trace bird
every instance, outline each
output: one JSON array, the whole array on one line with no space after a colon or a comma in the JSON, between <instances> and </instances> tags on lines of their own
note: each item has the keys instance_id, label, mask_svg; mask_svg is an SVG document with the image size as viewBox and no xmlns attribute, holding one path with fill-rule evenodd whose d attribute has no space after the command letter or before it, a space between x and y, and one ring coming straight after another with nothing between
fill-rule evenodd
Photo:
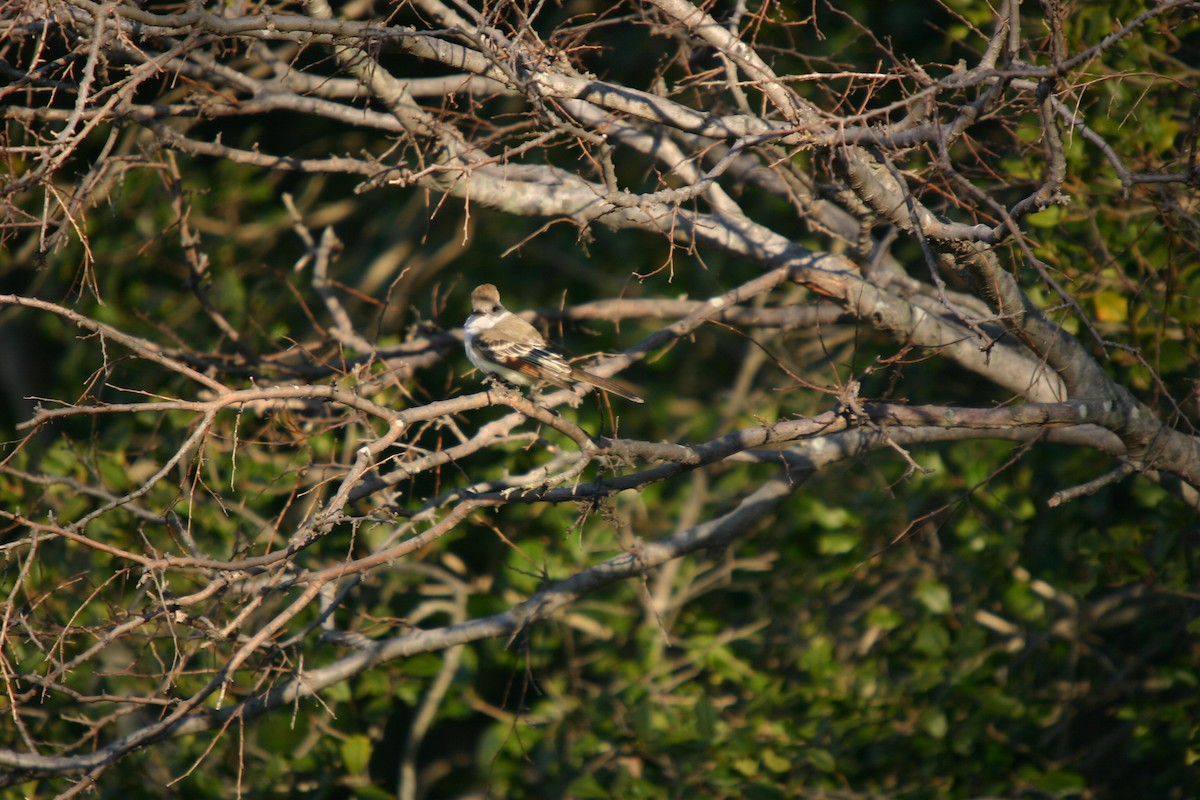
<instances>
[{"instance_id":1,"label":"bird","mask_svg":"<svg viewBox=\"0 0 1200 800\"><path fill-rule=\"evenodd\" d=\"M507 383L522 386L530 386L540 380L565 389L572 389L572 383L583 383L640 404L645 401L626 388L612 381L573 366L549 344L533 325L512 313L502 305L496 285L486 283L476 287L471 294L472 310L464 326L464 342L467 355L474 366L490 376L495 376Z\"/></svg>"}]
</instances>

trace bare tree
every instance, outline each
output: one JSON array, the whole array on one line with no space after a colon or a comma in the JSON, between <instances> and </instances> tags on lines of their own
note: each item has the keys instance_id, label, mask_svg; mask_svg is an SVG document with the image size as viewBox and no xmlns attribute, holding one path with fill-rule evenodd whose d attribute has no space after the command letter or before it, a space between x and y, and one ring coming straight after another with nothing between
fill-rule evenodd
<instances>
[{"instance_id":1,"label":"bare tree","mask_svg":"<svg viewBox=\"0 0 1200 800\"><path fill-rule=\"evenodd\" d=\"M370 2L247 3L218 6L68 0L4 3L0 43L5 160L0 234L13 264L42 263L79 246L76 298L102 302L112 256L95 253L93 215L132 174L158 174L172 199L163 236L177 237L199 306L220 345L177 338L165 318L138 332L36 288L0 295L6 314L78 331L95 370L76 396L40 399L2 465L7 572L1 637L9 730L0 757L6 785L39 776L72 776L66 797L86 789L126 754L189 734L232 729L383 664L441 651L442 675L414 723L402 767L402 796L414 796L417 746L456 669L462 644L516 636L606 585L648 574L647 617L663 625L687 598L664 567L752 532L821 469L881 452L920 470L917 447L982 439L1071 444L1103 456L1094 479L1056 488L1054 506L1134 477L1162 485L1187 506L1200 507L1200 448L1180 387L1157 374L1134 340L1100 324L1071 287L1078 274L1040 257L1030 217L1080 203L1066 193L1071 146L1099 155L1130 204L1155 204L1185 258L1195 259L1195 120L1186 151L1147 164L1103 118L1127 113L1094 99L1124 74L1107 63L1146 28L1195 20L1194 2L1160 1L1085 47L1072 49L1060 5L999 2L986 30L963 21L966 58L955 64L914 63L877 41L880 67L870 70L803 53L816 24L772 3L693 4L684 0L631 0L587 12L530 1L485 4L414 0L386 13ZM564 390L535 397L490 390L448 397L429 378L447 359L459 365L461 332L416 324L395 346L380 346L334 277L342 243L312 212L290 204L288 223L307 248L296 266L324 307L309 309L324 340L262 346L223 313L210 252L193 223L191 173L179 162L248 164L274 174L351 176L360 195L408 192L435 212L447 203L570 225L584 244L600 229L655 235L670 245L664 275L682 258L731 258L756 266L758 275L704 298L601 299L528 316L556 322L660 320L661 328L588 368L612 376L716 325L773 343L798 330L818 339L841 324L868 325L891 350L836 382L814 383L800 355L749 346L745 384L790 389L775 423L744 424L756 401L744 386L727 397L729 427L702 440L650 441L615 398L601 437L553 409L580 398ZM630 493L739 463L772 470L734 498L698 498L671 534L626 542L618 556L592 559L494 614L472 617L465 601L478 587L443 567L410 558L488 511L518 506L577 505L581 518L639 536ZM902 398L909 356L956 364L960 403L914 404L864 394L864 382L889 381ZM298 117L334 133L299 152L236 141L225 126ZM402 620L380 621L362 609L372 578L384 572L429 596ZM116 473L90 435L116 417L142 432ZM640 75L623 68L613 31L661 55L657 70ZM59 440L79 456L78 469L24 465L21 454ZM1120 380L1113 357L1145 366L1154 378L1145 392ZM71 564L60 587L38 580L43 559ZM73 718L72 738L49 732L46 705ZM1017 152L1036 174L1007 174L1003 154ZM475 412L498 404L509 411L483 424ZM512 465L502 477L487 468L489 452ZM1194 68L1169 90L1196 85ZM331 344L338 357L308 357Z\"/></svg>"}]
</instances>

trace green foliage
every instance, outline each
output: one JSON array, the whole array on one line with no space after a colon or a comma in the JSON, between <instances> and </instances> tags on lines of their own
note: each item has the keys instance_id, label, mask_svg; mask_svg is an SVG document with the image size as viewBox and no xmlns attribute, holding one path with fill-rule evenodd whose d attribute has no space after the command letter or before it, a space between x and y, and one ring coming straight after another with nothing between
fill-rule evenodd
<instances>
[{"instance_id":1,"label":"green foliage","mask_svg":"<svg viewBox=\"0 0 1200 800\"><path fill-rule=\"evenodd\" d=\"M917 475L890 453L818 473L750 537L635 580L610 586L509 641L490 639L465 648L420 753L431 797L483 791L495 797L788 797L873 793L894 797L1186 797L1200 759L1200 669L1195 518L1161 488L1136 477L1050 510L1049 495L1097 477L1097 455L1057 446L974 441L913 451L930 475ZM36 266L0 248L3 276L133 335L211 355L228 386L252 389L255 369L280 382L330 382L395 408L475 390L455 343L416 379L369 382L385 370L327 336L331 324L309 276L292 268L305 253L281 200L289 192L303 216L326 219L346 245L334 268L339 295L379 353L400 345L411 328L438 333L461 325L470 286L488 279L512 288L514 306L548 308L601 296L703 297L752 277L760 267L708 252L694 259L641 232L578 231L446 201L430 213L420 192L383 189L355 198L352 182L171 155L121 177L109 204L87 213L88 251L74 238ZM1024 220L1037 255L1091 316L1116 380L1166 410L1193 389L1200 337L1200 269L1193 231L1173 227L1153 186L1126 190L1104 156L1076 135L1066 146L1069 205L1052 206ZM392 797L401 753L416 715L442 674L445 652L385 662L310 699L224 730L175 739L137 754L103 775L103 797L214 796ZM309 408L221 410L200 446L170 467L181 476L86 524L85 533L108 548L149 556L186 551L187 536L203 537L205 551L233 559L275 552L311 510L309 496L346 469L356 447L379 433L368 419L336 419ZM499 614L554 580L673 532L700 506L706 518L729 510L767 471L736 463L650 485L595 508L534 503L481 512L409 560L461 581L470 618ZM3 455L10 469L52 476L40 485L0 471L0 500L39 519L76 520L144 483L196 429L195 414L72 417ZM689 442L833 407L828 393L796 391L786 372L770 369L735 413L727 407L742 359L756 348L738 334L712 325L630 372L652 403L614 410L643 441ZM45 539L13 603L71 625L36 637L6 635L4 659L30 674L85 653L105 631L140 614L148 593L178 598L209 584L206 572L177 572L157 586L126 558ZM1083 109L1098 133L1120 138L1137 171L1196 144L1179 83L1195 84L1195 67L1168 81L1197 25L1173 32L1145 29L1128 38L1117 61L1089 66L1077 81L1096 80ZM761 43L797 72L838 61L866 71L880 58L862 30L887 31L898 53L946 64L977 50L993 6L956 0L923 17L904 4L850 3L806 26L764 29ZM186 381L48 314L8 319L38 363L20 393L70 402L124 403L195 393ZM161 669L170 704L208 684L221 664L201 631L158 616L139 630L144 649L119 646L63 676L78 694L124 694L145 674ZM338 628L376 639L453 619L422 574L389 564L365 576L337 618ZM818 386L835 386L900 349L864 327L753 335L782 364ZM566 438L543 428L403 485L406 514L464 480L498 479L538 467ZM865 395L939 402L968 379L949 363L925 357L865 376ZM325 644L236 670L206 707L215 710L334 660L343 650ZM1043 179L1035 128L1013 119L1015 148L998 153L981 133L978 183L987 186L992 163L1024 191ZM387 510L315 543L304 556L318 566L378 547L396 530ZM1063 19L1074 52L1138 14L1144 3L1081 4ZM337 133L305 120L295 127L248 123L223 130L229 141L300 150ZM601 35L630 55L611 75L661 72L663 40L642 28L624 35L615 26ZM656 323L567 325L560 333L577 352L638 341ZM68 694L48 692L32 740L61 742L79 735ZM208 265L201 273L181 243L174 199L183 196ZM563 414L590 432L611 432L613 418L593 400ZM437 451L455 441L449 425L416 431L404 455ZM748 192L745 208L785 229L795 209ZM188 609L189 618L229 622L228 598L215 596ZM1060 302L1030 273L1020 280L1045 308ZM13 405L0 425L10 443L29 408ZM490 409L453 420L463 428L482 426L502 413ZM292 619L280 640L318 622L313 608ZM33 781L12 796L41 796L66 784ZM20 747L26 732L2 725L0 747ZM841 88L805 84L800 94L828 101ZM0 586L15 586L20 562L5 559ZM764 9L799 24L799 4ZM1001 399L993 390L964 388L981 404ZM1072 318L1066 321L1092 349L1101 345ZM655 178L631 169L622 185ZM174 645L190 648L174 673ZM340 148L383 148L375 138Z\"/></svg>"}]
</instances>

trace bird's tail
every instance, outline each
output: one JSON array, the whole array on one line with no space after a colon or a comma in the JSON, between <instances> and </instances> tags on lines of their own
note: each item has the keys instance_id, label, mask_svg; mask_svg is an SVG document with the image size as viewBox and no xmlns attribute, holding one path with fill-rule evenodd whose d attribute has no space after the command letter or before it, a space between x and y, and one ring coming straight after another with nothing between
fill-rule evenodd
<instances>
[{"instance_id":1,"label":"bird's tail","mask_svg":"<svg viewBox=\"0 0 1200 800\"><path fill-rule=\"evenodd\" d=\"M586 383L606 392L615 394L632 402L640 404L644 403L643 399L635 394L629 389L613 381L573 367L571 376L574 380Z\"/></svg>"}]
</instances>

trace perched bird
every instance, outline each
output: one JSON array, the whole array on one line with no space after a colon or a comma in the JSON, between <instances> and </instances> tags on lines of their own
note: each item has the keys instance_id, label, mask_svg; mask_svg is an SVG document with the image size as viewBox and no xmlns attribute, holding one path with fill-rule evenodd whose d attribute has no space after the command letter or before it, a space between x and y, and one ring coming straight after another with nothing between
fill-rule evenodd
<instances>
[{"instance_id":1,"label":"perched bird","mask_svg":"<svg viewBox=\"0 0 1200 800\"><path fill-rule=\"evenodd\" d=\"M573 382L582 382L637 403L644 403L643 399L615 382L574 367L559 353L553 349L532 325L506 309L501 303L498 290L494 284L482 284L474 289L471 296L473 309L464 326L466 353L473 364L483 372L497 376L507 383L527 386L541 380L568 390Z\"/></svg>"}]
</instances>

